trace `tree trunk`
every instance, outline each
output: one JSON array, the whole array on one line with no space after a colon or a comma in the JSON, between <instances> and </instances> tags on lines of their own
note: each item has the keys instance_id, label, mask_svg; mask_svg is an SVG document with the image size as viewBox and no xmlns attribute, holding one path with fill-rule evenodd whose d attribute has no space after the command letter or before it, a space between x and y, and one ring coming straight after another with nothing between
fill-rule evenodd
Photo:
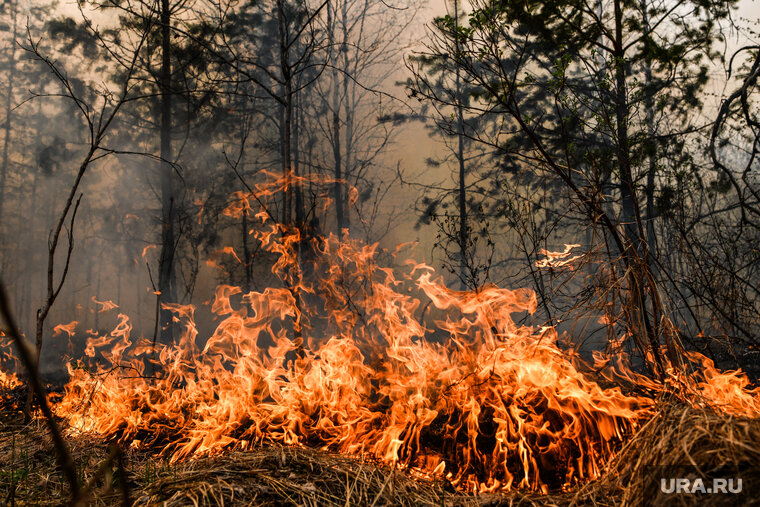
<instances>
[{"instance_id":1,"label":"tree trunk","mask_svg":"<svg viewBox=\"0 0 760 507\"><path fill-rule=\"evenodd\" d=\"M355 101L350 99L349 90L349 85L352 81L349 76L353 74L350 68L349 58L348 37L349 39L348 28L349 22L347 1L343 0L342 5L342 26L343 38L341 48L341 52L343 56L343 88L345 119L345 149L343 179L347 180L351 177L352 169L351 165L352 159L353 127L353 120ZM342 194L342 200L338 205L342 208L343 228L347 230L350 226L350 211L346 193Z\"/></svg>"},{"instance_id":2,"label":"tree trunk","mask_svg":"<svg viewBox=\"0 0 760 507\"><path fill-rule=\"evenodd\" d=\"M340 85L337 66L337 57L335 57L332 63L332 120L333 136L332 143L334 162L334 179L336 180L333 187L336 215L336 226L337 232L340 236L345 225L345 221L343 204L343 185L341 181L343 177L342 168L341 143L340 108ZM332 2L328 0L327 7L328 43L331 53L336 52L335 43L335 35L336 15L332 6Z\"/></svg>"},{"instance_id":3,"label":"tree trunk","mask_svg":"<svg viewBox=\"0 0 760 507\"><path fill-rule=\"evenodd\" d=\"M3 223L3 214L4 198L6 190L7 175L9 164L9 150L12 119L12 99L14 87L16 46L15 41L17 34L17 17L16 2L11 3L11 11L13 18L13 39L11 43L9 64L8 69L8 79L6 93L4 136L2 162L0 166L0 223Z\"/></svg>"},{"instance_id":4,"label":"tree trunk","mask_svg":"<svg viewBox=\"0 0 760 507\"><path fill-rule=\"evenodd\" d=\"M460 69L458 63L456 66L456 90L457 112L457 126L458 148L457 152L458 168L458 189L459 235L458 239L460 250L460 279L462 291L467 288L467 269L468 227L467 218L466 187L465 180L466 176L464 156L463 121L463 111ZM455 16L455 46L457 53L459 52L458 15L458 2L455 0L454 4Z\"/></svg>"},{"instance_id":5,"label":"tree trunk","mask_svg":"<svg viewBox=\"0 0 760 507\"><path fill-rule=\"evenodd\" d=\"M284 225L293 226L293 196L291 136L292 102L292 77L289 61L288 38L286 30L286 23L283 0L277 0L277 12L280 46L280 67L283 84L284 106L282 132L282 146L285 182L283 219Z\"/></svg>"},{"instance_id":6,"label":"tree trunk","mask_svg":"<svg viewBox=\"0 0 760 507\"><path fill-rule=\"evenodd\" d=\"M300 138L300 113L299 103L300 101L298 96L294 96L293 118L293 138L292 142L293 158L293 172L296 177L301 176L300 165L300 152L299 148ZM295 217L297 226L303 231L305 220L305 207L303 195L303 187L299 184L294 187L295 201Z\"/></svg>"},{"instance_id":7,"label":"tree trunk","mask_svg":"<svg viewBox=\"0 0 760 507\"><path fill-rule=\"evenodd\" d=\"M175 251L175 232L174 227L176 208L174 189L173 159L171 141L171 98L171 16L169 0L161 0L161 32L162 62L160 72L159 84L161 96L160 113L160 147L161 167L160 171L162 212L161 217L162 232L161 239L161 249L159 263L159 302L173 302L175 298L175 281L174 277ZM171 343L173 336L172 316L170 311L159 308L162 343Z\"/></svg>"},{"instance_id":8,"label":"tree trunk","mask_svg":"<svg viewBox=\"0 0 760 507\"><path fill-rule=\"evenodd\" d=\"M656 150L650 148L647 155L648 161L648 168L645 193L646 197L646 225L648 249L650 257L656 253L657 246L656 233L654 225L655 213L654 207L656 176ZM651 89L652 77L652 71L651 64L648 58L644 62L645 92L644 103L647 122L647 144L654 142L655 131L654 118L654 97ZM646 0L642 0L641 5L643 20L644 32L648 33L650 29L649 24ZM653 272L656 272L656 267L653 258L650 258L650 265Z\"/></svg>"},{"instance_id":9,"label":"tree trunk","mask_svg":"<svg viewBox=\"0 0 760 507\"><path fill-rule=\"evenodd\" d=\"M277 0L277 11L280 45L280 65L283 82L284 94L284 115L282 129L282 137L285 172L285 182L283 223L286 227L291 228L295 225L293 219L293 199L294 191L291 138L292 126L293 94L292 71L289 60L288 40L287 27L283 0ZM303 357L303 338L301 324L301 297L299 289L300 275L300 268L297 261L290 279L293 284L289 287L295 302L295 315L293 322L295 353L298 357ZM301 256L296 251L296 260Z\"/></svg>"},{"instance_id":10,"label":"tree trunk","mask_svg":"<svg viewBox=\"0 0 760 507\"><path fill-rule=\"evenodd\" d=\"M251 254L248 242L249 228L246 211L242 215L241 228L240 232L243 249L244 285L243 289L245 293L249 293L252 289L252 263ZM249 117L247 113L241 122L240 134L241 144L241 154L238 166L241 174L245 175L245 145L249 129ZM241 96L239 107L241 111L245 111L245 102Z\"/></svg>"},{"instance_id":11,"label":"tree trunk","mask_svg":"<svg viewBox=\"0 0 760 507\"><path fill-rule=\"evenodd\" d=\"M622 0L614 0L615 33L614 48L616 89L615 104L616 108L617 160L621 176L620 187L622 202L622 218L624 233L624 255L627 265L630 296L625 309L631 334L635 340L645 340L649 347L641 345L643 354L648 347L653 356L656 376L664 371L660 354L658 334L649 317L648 311L649 307L647 289L653 299L655 289L647 261L647 244L642 242L643 230L630 159L628 131L628 116L629 110L627 100L625 50L624 51ZM652 299L652 310L657 311ZM658 320L655 314L655 327Z\"/></svg>"}]
</instances>

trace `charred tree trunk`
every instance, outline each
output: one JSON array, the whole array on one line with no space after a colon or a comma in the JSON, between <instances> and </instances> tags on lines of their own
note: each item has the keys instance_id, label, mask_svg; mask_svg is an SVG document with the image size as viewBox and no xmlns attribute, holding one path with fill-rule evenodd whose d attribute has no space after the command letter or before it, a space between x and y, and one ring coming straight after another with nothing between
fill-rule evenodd
<instances>
[{"instance_id":1,"label":"charred tree trunk","mask_svg":"<svg viewBox=\"0 0 760 507\"><path fill-rule=\"evenodd\" d=\"M171 119L172 96L171 91L171 16L169 0L161 0L161 37L162 59L159 84L161 100L160 105L160 148L161 216L161 247L159 263L159 281L158 292L161 341L169 344L172 340L172 313L160 307L160 302L172 302L175 298L175 281L174 277L175 251L175 225L176 203L175 197L171 137L172 130Z\"/></svg>"}]
</instances>

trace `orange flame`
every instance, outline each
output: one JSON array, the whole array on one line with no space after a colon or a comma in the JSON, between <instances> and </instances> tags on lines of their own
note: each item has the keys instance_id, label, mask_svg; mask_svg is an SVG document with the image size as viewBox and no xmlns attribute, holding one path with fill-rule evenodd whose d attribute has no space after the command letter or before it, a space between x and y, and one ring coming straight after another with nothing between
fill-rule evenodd
<instances>
[{"instance_id":1,"label":"orange flame","mask_svg":"<svg viewBox=\"0 0 760 507\"><path fill-rule=\"evenodd\" d=\"M626 395L618 388L604 388L580 369L574 355L559 348L555 329L519 325L512 316L536 310L536 294L526 289L510 290L490 285L471 291L449 290L430 266L409 260L394 268L377 265L378 248L344 235L304 239L296 228L275 224L260 202L284 187L278 179L257 185L254 195L238 193L225 213L231 217L250 212L262 224L252 232L263 248L276 257L272 269L284 286L244 293L239 287L219 285L211 309L221 320L211 336L199 341L192 305L164 304L183 329L175 343L153 348L147 339L132 339L129 317L120 313L118 325L110 334L88 338L86 356L99 359L91 369L68 367L71 378L55 411L68 420L71 432L95 432L134 445L158 447L171 461L248 447L260 442L315 446L345 453L371 456L388 463L447 478L462 490L478 492L524 488L546 492L597 477L623 441L651 414L654 404L652 397ZM751 391L740 372L721 373L703 361L703 376L681 380L695 397L754 417L760 414L757 391ZM603 376L617 375L659 391L666 388L631 371L624 362L598 356L596 365ZM546 255L567 263L570 245L564 253ZM151 362L158 374L147 375Z\"/></svg>"},{"instance_id":2,"label":"orange flame","mask_svg":"<svg viewBox=\"0 0 760 507\"><path fill-rule=\"evenodd\" d=\"M240 287L218 286L211 311L224 319L200 348L192 305L165 305L185 329L176 343L158 348L155 363L161 377L146 376L149 348L143 343L132 344L129 320L122 314L117 331L88 340L87 356L103 356L107 363L92 374L70 367L71 380L56 410L77 431L92 431L145 445L158 445L173 461L264 441L293 445L313 445L345 453L370 455L390 463L448 477L457 486L468 491L489 491L521 487L544 491L596 477L623 438L650 412L651 400L624 395L619 389L605 389L580 372L557 345L554 330L517 325L512 314L536 311L536 295L528 290L509 290L490 285L473 292L449 290L428 265L410 262L397 270L377 265L377 246L334 235L304 241L298 230L275 224L251 196L239 193L225 213L231 216L255 212L262 226L253 232L263 248L277 257L271 269L285 285L243 294L241 306L235 308L229 297L241 293ZM258 185L258 200L282 187L281 182ZM300 266L297 249L311 248L313 260ZM297 325L302 337L302 348L293 332Z\"/></svg>"},{"instance_id":3,"label":"orange flame","mask_svg":"<svg viewBox=\"0 0 760 507\"><path fill-rule=\"evenodd\" d=\"M13 389L21 385L21 383L15 373L10 373L0 370L0 391L8 390Z\"/></svg>"},{"instance_id":4,"label":"orange flame","mask_svg":"<svg viewBox=\"0 0 760 507\"><path fill-rule=\"evenodd\" d=\"M113 309L117 309L118 305L113 302L109 300L103 301L98 301L94 296L90 299L95 303L100 306L98 313L104 313L109 311Z\"/></svg>"},{"instance_id":5,"label":"orange flame","mask_svg":"<svg viewBox=\"0 0 760 507\"><path fill-rule=\"evenodd\" d=\"M581 247L577 244L565 244L564 250L560 252L553 252L545 249L541 249L541 254L547 258L536 261L536 266L540 268L554 268L567 267L572 270L573 268L572 262L582 258L582 255L577 255L569 258L571 249Z\"/></svg>"},{"instance_id":6,"label":"orange flame","mask_svg":"<svg viewBox=\"0 0 760 507\"><path fill-rule=\"evenodd\" d=\"M53 332L54 335L59 335L65 333L67 334L69 338L73 336L75 328L78 324L78 321L73 321L67 324L60 324L54 327Z\"/></svg>"}]
</instances>

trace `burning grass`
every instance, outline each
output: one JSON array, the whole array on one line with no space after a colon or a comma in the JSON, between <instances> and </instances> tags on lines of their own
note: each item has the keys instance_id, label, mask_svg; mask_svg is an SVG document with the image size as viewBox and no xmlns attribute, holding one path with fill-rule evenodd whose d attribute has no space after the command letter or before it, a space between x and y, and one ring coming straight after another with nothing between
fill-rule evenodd
<instances>
[{"instance_id":1,"label":"burning grass","mask_svg":"<svg viewBox=\"0 0 760 507\"><path fill-rule=\"evenodd\" d=\"M192 305L166 304L178 336L169 344L154 346L146 339L133 337L129 317L119 313L113 331L103 335L91 332L81 361L69 365L70 380L53 406L73 442L117 442L128 451L132 469L123 481L142 503L180 505L191 503L430 505L494 502L632 504L651 497L652 466L751 463L758 445L755 418L760 414L760 395L741 372L719 372L701 355L688 353L689 371L670 367L665 382L644 377L627 368L622 356L597 358L594 375L571 351L560 347L555 329L521 325L515 315L533 314L537 296L529 290L510 290L489 285L474 291L451 291L427 264L398 260L392 265L380 265L378 248L347 237L302 238L300 229L282 226L255 205L282 186L277 180L257 188L260 196L241 194L227 211L233 217L247 212L259 222L252 232L273 260L272 272L280 283L244 294L241 288L220 284L210 308L220 322L210 337L199 337ZM154 457L172 472L142 482L139 469L150 472ZM644 392L623 392L613 379L622 379ZM113 484L114 472L103 475L103 488ZM107 313L119 309L115 304L98 302ZM655 401L674 392L674 402ZM71 337L77 323L64 329ZM83 455L85 476L90 461Z\"/></svg>"},{"instance_id":2,"label":"burning grass","mask_svg":"<svg viewBox=\"0 0 760 507\"><path fill-rule=\"evenodd\" d=\"M433 479L359 456L348 456L300 447L268 446L172 464L148 452L132 449L127 454L125 482L134 505L319 505L334 506L357 505L445 505L450 506L515 505L545 506L616 505L751 505L760 503L760 499L751 496L753 486L760 484L760 420L728 416L706 407L696 407L672 400L659 402L652 416L625 445L597 480L549 495L519 491L474 495L461 492L444 479ZM61 482L45 427L37 420L28 425L4 424L0 429L0 500L8 502L12 499L19 505L60 505L67 500L67 486ZM706 478L715 470L743 477L745 495L683 495L664 497L659 494L661 467L676 468L691 463L698 464ZM88 480L108 454L108 444L101 438L81 436L68 440L83 480ZM121 504L120 478L114 466L99 483L94 505L117 505Z\"/></svg>"},{"instance_id":3,"label":"burning grass","mask_svg":"<svg viewBox=\"0 0 760 507\"><path fill-rule=\"evenodd\" d=\"M54 410L69 423L69 435L92 432L134 447L156 450L174 462L269 444L296 445L363 457L447 481L466 492L496 492L518 488L541 492L562 490L598 477L602 467L651 411L652 399L625 394L616 386L603 387L581 371L569 352L558 347L555 329L517 324L515 314L533 314L537 296L527 289L510 290L489 285L474 291L455 291L446 287L430 266L396 257L394 262L381 266L379 248L348 237L303 237L300 229L278 224L261 204L263 198L281 191L284 183L276 178L237 196L226 212L235 218L245 214L258 224L250 231L272 258L272 272L278 282L261 291L242 292L238 287L219 285L211 309L220 321L211 337L198 337L193 305L164 304L173 315L178 336L171 344L154 347L145 339L133 339L130 319L121 313L111 334L91 336L84 351L88 359L69 368L71 379Z\"/></svg>"},{"instance_id":4,"label":"burning grass","mask_svg":"<svg viewBox=\"0 0 760 507\"><path fill-rule=\"evenodd\" d=\"M331 274L313 279L291 278L297 265L288 246L299 239L272 226L259 235L261 243L282 255L275 268L287 287L244 294L238 307L229 299L241 289L219 286L213 308L222 321L202 348L198 345L193 306L167 305L184 331L175 344L154 350L143 341L132 344L130 320L122 314L112 334L90 339L86 355L105 359L105 367L70 369L71 379L55 410L70 423L71 432L93 432L139 447L156 449L175 462L236 449L246 450L263 442L305 446L376 459L388 465L412 468L431 477L445 478L463 491L489 492L519 488L548 492L596 478L601 467L650 411L651 399L626 395L617 387L604 388L580 371L557 345L555 330L516 325L511 314L535 311L535 294L488 286L477 292L453 292L431 277L430 268L415 263L400 271L377 267L374 248L349 239L323 238L313 272ZM146 365L154 358L158 376L146 375ZM422 299L436 314L424 316Z\"/></svg>"}]
</instances>

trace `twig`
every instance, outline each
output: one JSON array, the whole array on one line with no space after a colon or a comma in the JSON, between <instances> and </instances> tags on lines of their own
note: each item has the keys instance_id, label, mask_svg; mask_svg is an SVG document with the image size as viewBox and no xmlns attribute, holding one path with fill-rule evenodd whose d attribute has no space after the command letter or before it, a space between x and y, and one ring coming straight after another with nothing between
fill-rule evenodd
<instances>
[{"instance_id":1,"label":"twig","mask_svg":"<svg viewBox=\"0 0 760 507\"><path fill-rule=\"evenodd\" d=\"M25 342L18 332L18 328L10 310L5 285L0 280L0 313L7 326L7 332L15 344L24 365L29 375L29 381L35 394L35 398L47 422L56 451L60 467L71 488L73 503L79 498L79 487L75 464L56 423L47 400L47 394L39 378L39 372L30 345Z\"/></svg>"}]
</instances>

